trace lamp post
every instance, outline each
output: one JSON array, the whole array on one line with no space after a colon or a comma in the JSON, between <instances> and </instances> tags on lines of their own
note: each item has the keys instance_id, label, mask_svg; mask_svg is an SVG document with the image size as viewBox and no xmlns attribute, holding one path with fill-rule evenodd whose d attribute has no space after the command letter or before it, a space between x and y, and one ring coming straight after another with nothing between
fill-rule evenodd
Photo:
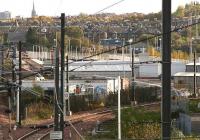
<instances>
[{"instance_id":1,"label":"lamp post","mask_svg":"<svg viewBox=\"0 0 200 140\"><path fill-rule=\"evenodd\" d=\"M125 38L123 38L122 47L122 53L123 65L123 77L125 80L125 73L124 60L124 48L125 42ZM123 87L122 86L122 88L123 88Z\"/></svg>"},{"instance_id":2,"label":"lamp post","mask_svg":"<svg viewBox=\"0 0 200 140\"><path fill-rule=\"evenodd\" d=\"M120 87L121 83L120 85L121 79L119 75L118 78L118 140L121 140L121 103L120 94L121 88Z\"/></svg>"},{"instance_id":3,"label":"lamp post","mask_svg":"<svg viewBox=\"0 0 200 140\"><path fill-rule=\"evenodd\" d=\"M197 8L198 4L197 1L194 1L195 11L195 22L197 23L198 22L197 15ZM196 37L197 39L199 35L198 30L198 24L196 24Z\"/></svg>"},{"instance_id":4,"label":"lamp post","mask_svg":"<svg viewBox=\"0 0 200 140\"><path fill-rule=\"evenodd\" d=\"M128 41L130 45L130 51L131 49L132 48L132 51L129 52L132 52L132 68L131 66L132 70L132 75L131 79L132 77L131 82L131 94L132 92L131 99L131 104L132 106L137 104L135 98L135 90L134 83L135 79L134 66L134 59L135 55L134 57L135 51L134 46L133 44L133 49L131 46L132 41L133 43L133 39L131 39Z\"/></svg>"},{"instance_id":5,"label":"lamp post","mask_svg":"<svg viewBox=\"0 0 200 140\"><path fill-rule=\"evenodd\" d=\"M193 54L194 52L194 68L193 66L194 70L194 86L193 89L194 87L193 91L194 89L193 93L194 91L194 96L197 97L198 95L196 91L197 82L196 77L196 51L195 48Z\"/></svg>"},{"instance_id":6,"label":"lamp post","mask_svg":"<svg viewBox=\"0 0 200 140\"><path fill-rule=\"evenodd\" d=\"M162 40L163 39L159 38L159 42L160 46L159 45L160 51L160 57L162 53Z\"/></svg>"}]
</instances>

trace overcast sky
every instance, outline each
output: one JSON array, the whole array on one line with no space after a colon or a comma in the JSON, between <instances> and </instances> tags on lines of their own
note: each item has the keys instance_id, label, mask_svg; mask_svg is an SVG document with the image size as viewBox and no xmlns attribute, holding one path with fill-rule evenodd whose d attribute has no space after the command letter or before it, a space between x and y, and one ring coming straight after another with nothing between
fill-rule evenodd
<instances>
[{"instance_id":1,"label":"overcast sky","mask_svg":"<svg viewBox=\"0 0 200 140\"><path fill-rule=\"evenodd\" d=\"M121 0L34 0L35 6L36 11L38 15L52 16L56 16L60 15L61 12L65 12L66 15L77 15L81 13L93 14L102 9L106 7L119 1ZM148 13L161 11L162 0L125 0L119 4L109 9L104 11L105 12L110 12L119 14L124 13L137 12L144 13ZM17 16L30 17L33 4L33 0L0 0L0 11L10 11L13 17ZM185 5L185 3L189 3L193 0L172 0L172 8L173 12L179 5Z\"/></svg>"}]
</instances>

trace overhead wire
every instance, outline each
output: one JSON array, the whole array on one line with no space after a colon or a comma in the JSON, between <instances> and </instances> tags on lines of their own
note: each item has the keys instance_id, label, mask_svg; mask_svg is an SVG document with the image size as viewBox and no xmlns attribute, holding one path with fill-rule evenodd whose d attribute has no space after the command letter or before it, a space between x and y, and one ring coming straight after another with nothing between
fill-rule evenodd
<instances>
[{"instance_id":1,"label":"overhead wire","mask_svg":"<svg viewBox=\"0 0 200 140\"><path fill-rule=\"evenodd\" d=\"M106 10L111 8L112 7L121 3L126 0L121 0L119 1L114 3L98 11L94 13L94 15L98 14Z\"/></svg>"},{"instance_id":2,"label":"overhead wire","mask_svg":"<svg viewBox=\"0 0 200 140\"><path fill-rule=\"evenodd\" d=\"M157 34L153 36L143 39L130 43L128 43L119 47L110 49L110 50L103 51L99 53L94 54L83 58L81 59L77 59L75 62L80 61L82 61L86 59L91 58L95 56L96 56L106 53L116 50L118 50L122 48L124 48L130 45L133 45L143 42L153 39L156 37L160 37L162 35L166 35L171 33L176 32L183 29L188 28L195 25L200 23L200 22L196 22L196 23L191 24L178 28L175 29L170 31L170 32L165 33ZM68 63L70 64L74 63L74 62L70 62L72 63Z\"/></svg>"},{"instance_id":3,"label":"overhead wire","mask_svg":"<svg viewBox=\"0 0 200 140\"><path fill-rule=\"evenodd\" d=\"M152 37L150 37L147 39L140 40L132 43L126 44L123 46L117 48L117 50L127 46L129 45L133 45L144 41L149 40L162 35L163 34L160 34L156 35ZM112 50L105 51L91 55L92 56L85 57L81 59L79 59L75 62L80 61L81 61L92 57L100 55L106 53L110 52L116 49L110 49ZM100 10L94 14L97 14L101 12L114 6L126 0L122 0L109 6L101 10ZM181 28L179 28L168 33L174 32L181 29L186 28L197 24L193 24L191 25L186 26L188 27L185 26ZM88 64L92 63L93 62L89 62ZM166 34L165 32L164 34ZM72 63L74 63L73 61ZM69 64L71 64L70 62Z\"/></svg>"},{"instance_id":4,"label":"overhead wire","mask_svg":"<svg viewBox=\"0 0 200 140\"><path fill-rule=\"evenodd\" d=\"M85 57L81 59L77 59L76 61L68 63L69 64L75 63L76 62L83 61L89 58L93 58L92 57L100 55L106 53L116 50L118 50L122 48L124 48L130 45L133 45L143 42L153 39L157 37L160 37L162 35L170 34L174 32L176 32L183 29L191 27L195 25L200 24L200 22L196 22L188 25L183 25L182 27L176 28L175 29L170 31L170 32L165 33L157 34L153 36L143 39L130 43L128 43L119 47L104 51ZM79 67L80 68L90 64L95 61L91 61ZM159 63L163 61L156 61L154 62L159 62ZM73 68L73 71L77 69L79 68L75 68L74 70ZM133 64L139 64L140 62L136 63ZM152 60L151 62L153 62ZM145 63L144 61L143 63Z\"/></svg>"},{"instance_id":5,"label":"overhead wire","mask_svg":"<svg viewBox=\"0 0 200 140\"><path fill-rule=\"evenodd\" d=\"M98 53L85 57L81 59L79 59L73 62L67 63L70 64L74 63L76 62L85 60L89 58L93 58L92 57L100 55L106 53L110 52L117 49L118 50L124 47L126 47L130 45L134 45L138 43L153 39L156 37L158 37L164 34L168 34L174 32L176 32L183 29L188 28L195 25L200 23L200 22L198 22L184 26L180 27L181 28L176 28L173 30L169 32L165 33L158 34L151 37L145 38L146 39L141 39L141 40L126 44L122 46L112 49L105 51L101 51L103 52ZM92 63L93 62L95 61L93 60L85 64L71 70L72 71L76 70L77 69L88 65ZM38 72L52 70L52 68L49 69L37 71L35 72ZM147 63L148 61L144 62L133 63L136 64ZM152 63L156 62L160 63L162 61L151 61ZM38 73L34 73L34 75L36 74ZM25 76L24 78L26 78Z\"/></svg>"},{"instance_id":6,"label":"overhead wire","mask_svg":"<svg viewBox=\"0 0 200 140\"><path fill-rule=\"evenodd\" d=\"M22 85L17 84L13 84L12 82L5 78L1 76L0 75L0 79L6 80L5 81L4 85L5 84L12 85L23 88L24 90L29 92L34 95L39 97L40 93L33 90L30 90L29 88L21 86Z\"/></svg>"}]
</instances>

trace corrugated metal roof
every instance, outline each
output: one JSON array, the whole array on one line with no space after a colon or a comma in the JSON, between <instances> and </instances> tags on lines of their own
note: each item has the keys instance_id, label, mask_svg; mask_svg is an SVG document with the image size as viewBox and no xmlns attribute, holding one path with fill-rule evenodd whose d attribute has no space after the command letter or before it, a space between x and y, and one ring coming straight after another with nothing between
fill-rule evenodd
<instances>
[{"instance_id":1,"label":"corrugated metal roof","mask_svg":"<svg viewBox=\"0 0 200 140\"><path fill-rule=\"evenodd\" d=\"M78 68L74 71L131 71L131 66L127 64L126 65L122 66L124 65L89 65L81 67L79 66L71 66L70 65L69 70L74 70L72 69Z\"/></svg>"},{"instance_id":2,"label":"corrugated metal roof","mask_svg":"<svg viewBox=\"0 0 200 140\"><path fill-rule=\"evenodd\" d=\"M194 76L194 72L179 72L173 75L176 77L193 77ZM198 72L197 71L196 76L200 77L200 73Z\"/></svg>"},{"instance_id":3,"label":"corrugated metal roof","mask_svg":"<svg viewBox=\"0 0 200 140\"><path fill-rule=\"evenodd\" d=\"M186 66L193 66L195 64L193 63L190 63L186 64ZM196 63L196 66L199 66L200 64L200 63Z\"/></svg>"},{"instance_id":4,"label":"corrugated metal roof","mask_svg":"<svg viewBox=\"0 0 200 140\"><path fill-rule=\"evenodd\" d=\"M86 61L74 62L71 64L69 65L74 66L79 66L88 64L89 65L121 65L125 64L123 65L128 64L132 64L132 62L130 61L114 60L101 60L99 61Z\"/></svg>"}]
</instances>

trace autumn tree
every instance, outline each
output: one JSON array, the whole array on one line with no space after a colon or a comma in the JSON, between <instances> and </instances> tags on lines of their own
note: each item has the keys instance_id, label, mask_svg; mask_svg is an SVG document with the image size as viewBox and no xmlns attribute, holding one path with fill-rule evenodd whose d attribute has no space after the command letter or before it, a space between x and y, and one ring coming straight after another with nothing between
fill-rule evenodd
<instances>
[{"instance_id":1,"label":"autumn tree","mask_svg":"<svg viewBox=\"0 0 200 140\"><path fill-rule=\"evenodd\" d=\"M174 15L179 18L181 18L185 16L185 10L183 6L179 6L175 12Z\"/></svg>"},{"instance_id":2,"label":"autumn tree","mask_svg":"<svg viewBox=\"0 0 200 140\"><path fill-rule=\"evenodd\" d=\"M31 26L28 30L28 32L26 34L26 42L32 44L36 44L37 42L37 32L35 28L31 28Z\"/></svg>"},{"instance_id":3,"label":"autumn tree","mask_svg":"<svg viewBox=\"0 0 200 140\"><path fill-rule=\"evenodd\" d=\"M68 26L70 27L66 27L65 30L66 35L71 38L79 38L79 39L83 37L84 33L83 35L83 31L80 27L76 26Z\"/></svg>"}]
</instances>

